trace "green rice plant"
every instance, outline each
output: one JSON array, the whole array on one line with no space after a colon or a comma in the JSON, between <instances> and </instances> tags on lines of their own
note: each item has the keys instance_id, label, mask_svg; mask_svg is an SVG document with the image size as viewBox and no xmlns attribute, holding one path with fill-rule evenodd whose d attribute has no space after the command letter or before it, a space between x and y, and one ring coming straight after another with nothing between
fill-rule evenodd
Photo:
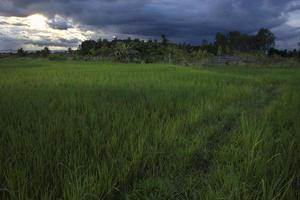
<instances>
[{"instance_id":1,"label":"green rice plant","mask_svg":"<svg viewBox=\"0 0 300 200\"><path fill-rule=\"evenodd\" d=\"M76 61L21 58L15 59L0 59L0 199L170 199L299 199L299 124L299 80L300 72L298 68L283 68L243 67L229 66L225 68L203 68L195 69L173 65L157 64L131 64L103 63Z\"/></svg>"}]
</instances>

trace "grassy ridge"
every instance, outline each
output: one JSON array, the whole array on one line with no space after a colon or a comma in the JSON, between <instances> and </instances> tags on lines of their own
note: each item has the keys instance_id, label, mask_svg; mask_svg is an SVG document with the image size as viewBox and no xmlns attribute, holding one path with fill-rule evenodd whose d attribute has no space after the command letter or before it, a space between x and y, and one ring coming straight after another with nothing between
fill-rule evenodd
<instances>
[{"instance_id":1,"label":"grassy ridge","mask_svg":"<svg viewBox=\"0 0 300 200\"><path fill-rule=\"evenodd\" d=\"M178 199L299 199L299 153L300 108L299 102L300 69L268 69L230 68L194 69L167 65L103 64L80 62L51 62L44 60L7 60L1 59L0 67L0 198L9 199Z\"/></svg>"}]
</instances>

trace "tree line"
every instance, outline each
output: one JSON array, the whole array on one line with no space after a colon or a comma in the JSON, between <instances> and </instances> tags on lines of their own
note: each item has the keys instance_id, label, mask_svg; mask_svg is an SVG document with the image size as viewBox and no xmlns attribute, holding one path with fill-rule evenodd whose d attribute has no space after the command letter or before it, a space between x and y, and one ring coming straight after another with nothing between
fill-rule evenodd
<instances>
[{"instance_id":1,"label":"tree line","mask_svg":"<svg viewBox=\"0 0 300 200\"><path fill-rule=\"evenodd\" d=\"M144 62L146 63L161 62L175 63L196 62L202 59L217 56L230 56L242 53L251 54L259 53L264 55L286 57L295 57L300 58L300 51L296 50L279 50L275 48L275 35L269 29L261 28L256 34L252 35L242 33L238 31L232 31L225 34L223 33L216 33L214 41L210 42L203 40L201 45L179 44L170 42L166 35L162 34L160 40L144 40L128 38L126 39L118 39L116 38L110 41L106 39L90 40L83 41L79 46L77 50L68 49L65 53L74 56L85 59L91 58L110 59L122 62ZM52 52L46 47L42 50L35 52L36 55L46 57ZM19 49L17 54L25 57L26 53L23 49Z\"/></svg>"},{"instance_id":2,"label":"tree line","mask_svg":"<svg viewBox=\"0 0 300 200\"><path fill-rule=\"evenodd\" d=\"M275 55L283 57L300 57L300 52L295 49L291 51L275 49L275 35L268 29L262 28L254 35L244 34L238 31L233 31L226 34L222 33L217 33L213 42L208 42L207 40L203 40L201 45L195 46L188 44L180 44L172 43L167 39L166 35L161 35L161 39L159 41L155 40L143 40L127 38L129 39L116 39L109 41L105 39L93 40L87 40L82 42L78 49L78 53L83 56L90 56L113 57L121 61L132 61L132 59L141 59L146 62L165 61L172 60L173 62L180 61L198 59L211 56L217 56L234 55L238 53L259 53L269 55Z\"/></svg>"}]
</instances>

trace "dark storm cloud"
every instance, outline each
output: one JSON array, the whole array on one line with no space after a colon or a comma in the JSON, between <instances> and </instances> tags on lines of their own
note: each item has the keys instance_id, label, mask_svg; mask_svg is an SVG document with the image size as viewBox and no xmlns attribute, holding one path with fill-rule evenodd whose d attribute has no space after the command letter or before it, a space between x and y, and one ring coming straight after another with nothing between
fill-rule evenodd
<instances>
[{"instance_id":1,"label":"dark storm cloud","mask_svg":"<svg viewBox=\"0 0 300 200\"><path fill-rule=\"evenodd\" d=\"M279 35L286 30L292 30L292 33L300 31L296 28L288 27L284 24L288 21L288 13L296 11L300 9L300 1L296 0L209 0L125 0L62 0L58 1L50 0L1 0L0 11L0 15L9 15L26 16L35 13L42 13L52 18L56 15L72 18L78 23L100 29L110 31L118 34L137 35L143 37L156 37L163 33L167 34L173 40L190 42L195 43L200 42L203 37L212 38L216 32L225 32L233 30L239 30L245 33L255 33L256 30L262 27L272 28L277 30ZM52 28L61 29L69 29L68 22L61 20L53 20L48 23Z\"/></svg>"}]
</instances>

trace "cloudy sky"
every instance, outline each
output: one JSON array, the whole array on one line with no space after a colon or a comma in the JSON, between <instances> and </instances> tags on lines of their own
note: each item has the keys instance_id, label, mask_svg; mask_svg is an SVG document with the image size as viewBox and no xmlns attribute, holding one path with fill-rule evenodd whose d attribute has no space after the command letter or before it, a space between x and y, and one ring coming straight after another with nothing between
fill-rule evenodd
<instances>
[{"instance_id":1,"label":"cloudy sky","mask_svg":"<svg viewBox=\"0 0 300 200\"><path fill-rule=\"evenodd\" d=\"M144 39L151 38L155 39L163 32L173 41L199 44L204 39L212 40L217 32L225 32L236 30L253 35L261 27L270 28L276 35L277 39L276 43L278 48L296 48L300 37L300 0L0 0L0 50L16 49L22 47L29 50L38 49L45 46L58 50L70 47L76 48L81 40L103 38L111 39L115 36L120 38L137 37Z\"/></svg>"}]
</instances>

